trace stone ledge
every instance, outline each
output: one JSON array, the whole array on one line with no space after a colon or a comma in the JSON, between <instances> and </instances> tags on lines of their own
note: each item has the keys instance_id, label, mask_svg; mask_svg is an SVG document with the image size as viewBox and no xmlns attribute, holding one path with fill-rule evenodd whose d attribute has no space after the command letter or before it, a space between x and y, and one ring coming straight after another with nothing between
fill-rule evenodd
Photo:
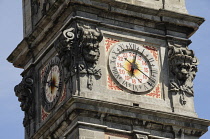
<instances>
[{"instance_id":1,"label":"stone ledge","mask_svg":"<svg viewBox=\"0 0 210 139\"><path fill-rule=\"evenodd\" d=\"M52 125L54 124L60 125L64 121L70 120L69 128L65 130L64 135L67 135L73 128L77 126L77 124L94 127L101 128L105 130L111 131L113 130L117 132L131 133L136 131L141 132L147 132L147 129L158 131L164 127L167 132L171 132L171 126L175 130L179 130L183 129L188 135L195 136L200 136L206 132L209 125L210 125L210 121L208 120L179 115L177 114L169 113L158 111L123 105L121 105L104 101L100 101L74 96L67 103L62 106L62 108L58 109L55 115L52 114L42 125L39 129L34 136L34 138L38 138L48 131L50 126L57 127ZM109 122L113 122L117 125L114 127L109 127ZM129 123L130 120L136 123L130 124L126 124L126 120ZM123 125L126 125L128 129L125 130ZM67 115L60 119L61 115ZM51 133L57 129L51 129ZM133 128L129 127L133 125ZM132 128L134 130L128 130ZM75 115L72 117L71 115Z\"/></svg>"}]
</instances>

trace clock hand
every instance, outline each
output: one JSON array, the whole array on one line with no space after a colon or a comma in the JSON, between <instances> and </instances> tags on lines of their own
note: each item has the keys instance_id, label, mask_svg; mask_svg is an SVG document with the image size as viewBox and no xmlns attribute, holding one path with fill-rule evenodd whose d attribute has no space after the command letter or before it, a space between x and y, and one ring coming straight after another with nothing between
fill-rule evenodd
<instances>
[{"instance_id":1,"label":"clock hand","mask_svg":"<svg viewBox=\"0 0 210 139\"><path fill-rule=\"evenodd\" d=\"M156 82L152 79L141 70L138 68L136 69L138 70L143 74L149 78L154 84Z\"/></svg>"},{"instance_id":2,"label":"clock hand","mask_svg":"<svg viewBox=\"0 0 210 139\"><path fill-rule=\"evenodd\" d=\"M51 85L51 80L46 82L49 88Z\"/></svg>"},{"instance_id":3,"label":"clock hand","mask_svg":"<svg viewBox=\"0 0 210 139\"><path fill-rule=\"evenodd\" d=\"M129 71L125 68L126 67L121 66L128 72L131 72ZM130 78L131 80L131 77Z\"/></svg>"},{"instance_id":4,"label":"clock hand","mask_svg":"<svg viewBox=\"0 0 210 139\"><path fill-rule=\"evenodd\" d=\"M59 88L59 87L53 84L52 86L58 88Z\"/></svg>"},{"instance_id":5,"label":"clock hand","mask_svg":"<svg viewBox=\"0 0 210 139\"><path fill-rule=\"evenodd\" d=\"M141 83L143 82L141 81L140 81L133 73L132 76L133 76ZM125 67L121 66L127 71L129 72L131 71L128 71ZM132 78L131 76L130 79Z\"/></svg>"},{"instance_id":6,"label":"clock hand","mask_svg":"<svg viewBox=\"0 0 210 139\"><path fill-rule=\"evenodd\" d=\"M131 65L131 69L132 75L134 75L134 71L137 67L136 63L137 53L136 51L134 58L134 59Z\"/></svg>"},{"instance_id":7,"label":"clock hand","mask_svg":"<svg viewBox=\"0 0 210 139\"><path fill-rule=\"evenodd\" d=\"M133 62L130 62L126 57L125 60L128 61L131 65L131 71L129 71L133 74L131 75L134 75L134 70L137 69L138 69L138 68L135 62L136 62L136 54ZM137 55L137 52L136 53Z\"/></svg>"},{"instance_id":8,"label":"clock hand","mask_svg":"<svg viewBox=\"0 0 210 139\"><path fill-rule=\"evenodd\" d=\"M135 75L133 75L141 84L142 82L142 81L138 79Z\"/></svg>"},{"instance_id":9,"label":"clock hand","mask_svg":"<svg viewBox=\"0 0 210 139\"><path fill-rule=\"evenodd\" d=\"M146 76L154 83L156 82L152 79L141 70L135 65L134 66L134 69L140 70L139 71ZM130 64L133 64L128 60L127 59L127 58L124 59L129 62ZM133 72L132 75L134 75ZM130 65L132 66L133 66L133 65Z\"/></svg>"},{"instance_id":10,"label":"clock hand","mask_svg":"<svg viewBox=\"0 0 210 139\"><path fill-rule=\"evenodd\" d=\"M130 63L131 64L132 64L127 58L123 58Z\"/></svg>"},{"instance_id":11,"label":"clock hand","mask_svg":"<svg viewBox=\"0 0 210 139\"><path fill-rule=\"evenodd\" d=\"M136 62L137 53L136 51L133 63L135 64Z\"/></svg>"},{"instance_id":12,"label":"clock hand","mask_svg":"<svg viewBox=\"0 0 210 139\"><path fill-rule=\"evenodd\" d=\"M59 87L53 84L52 81L48 81L46 82L50 88L50 86L52 86L58 88L59 88Z\"/></svg>"},{"instance_id":13,"label":"clock hand","mask_svg":"<svg viewBox=\"0 0 210 139\"><path fill-rule=\"evenodd\" d=\"M132 73L133 76L134 74L135 67L134 69L135 65L126 58L123 58L131 64L131 69L132 70L128 71Z\"/></svg>"},{"instance_id":14,"label":"clock hand","mask_svg":"<svg viewBox=\"0 0 210 139\"><path fill-rule=\"evenodd\" d=\"M52 68L51 70L51 86L52 84Z\"/></svg>"}]
</instances>

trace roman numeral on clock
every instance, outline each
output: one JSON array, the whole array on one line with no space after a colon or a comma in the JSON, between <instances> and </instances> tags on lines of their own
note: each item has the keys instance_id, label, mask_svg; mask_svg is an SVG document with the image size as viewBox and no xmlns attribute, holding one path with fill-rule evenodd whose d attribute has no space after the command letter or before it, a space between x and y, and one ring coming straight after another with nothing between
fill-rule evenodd
<instances>
[{"instance_id":1,"label":"roman numeral on clock","mask_svg":"<svg viewBox=\"0 0 210 139\"><path fill-rule=\"evenodd\" d=\"M152 76L154 74L158 74L158 70L157 69L153 69L151 70Z\"/></svg>"},{"instance_id":2,"label":"roman numeral on clock","mask_svg":"<svg viewBox=\"0 0 210 139\"><path fill-rule=\"evenodd\" d=\"M154 62L154 58L151 58L147 60L150 62Z\"/></svg>"}]
</instances>

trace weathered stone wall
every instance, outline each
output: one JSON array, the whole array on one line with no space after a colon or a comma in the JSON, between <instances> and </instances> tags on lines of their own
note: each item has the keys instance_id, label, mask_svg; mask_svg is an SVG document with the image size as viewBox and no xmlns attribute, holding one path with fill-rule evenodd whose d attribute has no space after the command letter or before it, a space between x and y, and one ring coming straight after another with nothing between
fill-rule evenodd
<instances>
[{"instance_id":1,"label":"weathered stone wall","mask_svg":"<svg viewBox=\"0 0 210 139\"><path fill-rule=\"evenodd\" d=\"M51 12L55 11L53 9L55 8L57 4L54 3L58 3L52 0L45 1L43 0L24 0L23 3L23 11L24 29L24 36L27 37L36 27L41 18L45 16L49 11ZM115 1L129 4L138 6L144 7L145 7L158 10L159 9L163 9L176 12L188 14L185 6L185 0L146 0L148 1L142 0L115 0ZM79 3L80 1L83 2L81 0L77 0Z\"/></svg>"}]
</instances>

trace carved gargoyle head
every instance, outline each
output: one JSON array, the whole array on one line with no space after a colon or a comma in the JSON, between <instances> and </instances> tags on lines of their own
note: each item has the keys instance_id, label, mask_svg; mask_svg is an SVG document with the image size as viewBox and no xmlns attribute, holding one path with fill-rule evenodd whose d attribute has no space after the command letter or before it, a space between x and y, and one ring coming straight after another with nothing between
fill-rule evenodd
<instances>
[{"instance_id":1,"label":"carved gargoyle head","mask_svg":"<svg viewBox=\"0 0 210 139\"><path fill-rule=\"evenodd\" d=\"M33 80L30 78L23 78L23 79L20 84L16 85L14 89L15 93L15 94L18 98L18 101L21 102L20 106L22 111L23 111L27 112L30 108L32 101L31 103L32 97L32 92L31 87L33 83Z\"/></svg>"},{"instance_id":2,"label":"carved gargoyle head","mask_svg":"<svg viewBox=\"0 0 210 139\"><path fill-rule=\"evenodd\" d=\"M85 60L86 61L90 63L96 63L94 62L98 61L100 54L99 49L93 49L95 48L89 49L88 47L84 47L83 51L83 55Z\"/></svg>"},{"instance_id":3,"label":"carved gargoyle head","mask_svg":"<svg viewBox=\"0 0 210 139\"><path fill-rule=\"evenodd\" d=\"M98 28L89 26L90 25L78 24L77 23L78 29L78 38L79 38L81 42L82 52L83 57L86 62L94 64L97 60L98 61L100 55L99 48L99 43L102 41L103 37L101 32Z\"/></svg>"},{"instance_id":4,"label":"carved gargoyle head","mask_svg":"<svg viewBox=\"0 0 210 139\"><path fill-rule=\"evenodd\" d=\"M198 63L197 58L185 55L178 55L174 56L171 60L171 71L176 78L177 79L184 82L185 81L189 78L191 78L191 80L193 80L197 71L197 67Z\"/></svg>"},{"instance_id":5,"label":"carved gargoyle head","mask_svg":"<svg viewBox=\"0 0 210 139\"><path fill-rule=\"evenodd\" d=\"M175 92L179 92L183 94L181 98L181 102L184 106L186 103L186 102L184 99L184 94L186 94L186 93L192 96L194 95L193 86L193 81L196 75L197 70L198 60L194 55L193 51L188 49L188 47L180 46L176 45L172 44L174 45L169 45L169 57L170 75L170 91Z\"/></svg>"},{"instance_id":6,"label":"carved gargoyle head","mask_svg":"<svg viewBox=\"0 0 210 139\"><path fill-rule=\"evenodd\" d=\"M194 78L197 71L198 60L197 59L194 55L194 53L193 51L188 49L188 47L179 46L175 45L169 45L169 51L170 69L171 73L174 77L177 81L178 80L183 83L189 79L190 77L191 83Z\"/></svg>"},{"instance_id":7,"label":"carved gargoyle head","mask_svg":"<svg viewBox=\"0 0 210 139\"><path fill-rule=\"evenodd\" d=\"M171 60L171 71L178 80L182 81L186 81L187 79L190 75L191 68L192 58L185 55L178 55L174 56Z\"/></svg>"}]
</instances>

